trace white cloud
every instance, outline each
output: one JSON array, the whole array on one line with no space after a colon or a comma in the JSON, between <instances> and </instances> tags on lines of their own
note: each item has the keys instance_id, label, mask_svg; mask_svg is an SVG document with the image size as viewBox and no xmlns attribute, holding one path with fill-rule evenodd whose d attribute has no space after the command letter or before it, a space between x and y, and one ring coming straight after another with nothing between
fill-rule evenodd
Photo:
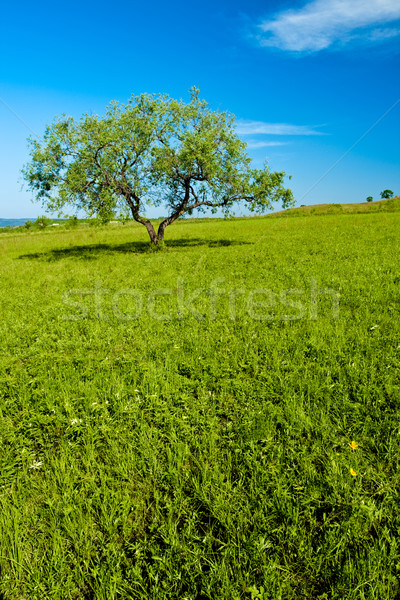
<instances>
[{"instance_id":1,"label":"white cloud","mask_svg":"<svg viewBox=\"0 0 400 600\"><path fill-rule=\"evenodd\" d=\"M397 36L400 35L400 28L397 29L388 27L386 28L377 28L371 31L368 36L371 41L377 41L386 40Z\"/></svg>"},{"instance_id":2,"label":"white cloud","mask_svg":"<svg viewBox=\"0 0 400 600\"><path fill-rule=\"evenodd\" d=\"M247 147L250 149L256 149L266 147L270 147L281 146L286 145L286 142L265 141L263 141L249 140L247 143Z\"/></svg>"},{"instance_id":3,"label":"white cloud","mask_svg":"<svg viewBox=\"0 0 400 600\"><path fill-rule=\"evenodd\" d=\"M400 34L400 29L381 26L400 19L400 0L313 0L302 8L282 11L271 20L267 20L261 23L259 27L263 33L260 37L260 45L274 47L284 50L299 52L316 52L338 44L342 45L352 41L381 41Z\"/></svg>"},{"instance_id":4,"label":"white cloud","mask_svg":"<svg viewBox=\"0 0 400 600\"><path fill-rule=\"evenodd\" d=\"M317 131L312 127L300 125L296 125L281 123L267 123L259 121L243 120L237 120L237 133L240 135L255 135L259 134L276 135L321 135L321 133Z\"/></svg>"}]
</instances>

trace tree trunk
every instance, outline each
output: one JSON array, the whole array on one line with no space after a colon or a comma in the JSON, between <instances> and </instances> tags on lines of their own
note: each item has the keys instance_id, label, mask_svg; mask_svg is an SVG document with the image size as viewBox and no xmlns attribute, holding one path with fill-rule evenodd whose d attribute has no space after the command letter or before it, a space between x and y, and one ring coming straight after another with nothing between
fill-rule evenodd
<instances>
[{"instance_id":1,"label":"tree trunk","mask_svg":"<svg viewBox=\"0 0 400 600\"><path fill-rule=\"evenodd\" d=\"M159 242L159 237L156 233L152 224L149 220L139 215L138 207L139 205L139 199L135 197L132 198L129 194L126 198L129 205L131 209L132 214L135 221L145 226L147 230L152 244L156 246ZM135 201L134 203L133 198Z\"/></svg>"},{"instance_id":2,"label":"tree trunk","mask_svg":"<svg viewBox=\"0 0 400 600\"><path fill-rule=\"evenodd\" d=\"M161 223L158 229L157 236L159 240L160 241L164 241L164 236L166 224L164 227L161 227L162 223Z\"/></svg>"},{"instance_id":3,"label":"tree trunk","mask_svg":"<svg viewBox=\"0 0 400 600\"><path fill-rule=\"evenodd\" d=\"M148 232L151 242L154 246L158 244L160 240L159 235L157 235L152 224L149 220L142 217L134 217L135 220L145 226Z\"/></svg>"},{"instance_id":4,"label":"tree trunk","mask_svg":"<svg viewBox=\"0 0 400 600\"><path fill-rule=\"evenodd\" d=\"M145 225L149 234L151 241L152 245L157 245L159 241L159 237L156 233L150 221L146 220L142 220L141 223Z\"/></svg>"},{"instance_id":5,"label":"tree trunk","mask_svg":"<svg viewBox=\"0 0 400 600\"><path fill-rule=\"evenodd\" d=\"M173 222L178 218L184 213L184 209L180 211L163 220L160 224L158 229L157 236L159 241L164 241L164 238L165 228Z\"/></svg>"},{"instance_id":6,"label":"tree trunk","mask_svg":"<svg viewBox=\"0 0 400 600\"><path fill-rule=\"evenodd\" d=\"M160 223L157 233L156 233L152 224L148 219L139 215L139 209L140 201L138 197L128 195L126 198L131 210L134 220L145 226L148 232L153 245L158 245L164 241L165 228L181 216L185 211L185 203L187 203L189 196L189 188L187 185L186 195L184 201L176 212L165 219Z\"/></svg>"}]
</instances>

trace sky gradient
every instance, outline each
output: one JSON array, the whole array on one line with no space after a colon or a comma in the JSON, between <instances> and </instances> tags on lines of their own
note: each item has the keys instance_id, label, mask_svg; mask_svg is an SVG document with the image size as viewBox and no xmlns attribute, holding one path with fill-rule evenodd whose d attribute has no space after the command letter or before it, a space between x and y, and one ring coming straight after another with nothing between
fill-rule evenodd
<instances>
[{"instance_id":1,"label":"sky gradient","mask_svg":"<svg viewBox=\"0 0 400 600\"><path fill-rule=\"evenodd\" d=\"M371 195L378 201L381 191L388 188L400 195L400 4L397 0L330 0L263 2L254 0L189 3L180 1L143 3L118 0L114 3L70 1L66 4L47 2L28 3L24 0L17 5L3 5L0 27L1 64L0 69L0 218L35 217L45 212L39 204L31 204L32 194L22 189L20 170L28 159L27 136L41 133L54 116L65 113L78 118L83 112L102 114L110 100L127 101L131 94L166 93L173 97L189 99L188 89L195 84L212 108L228 111L236 115L238 134L246 141L255 166L261 166L266 158L272 170L284 170L293 177L290 183L298 205L331 202L361 202Z\"/></svg>"}]
</instances>

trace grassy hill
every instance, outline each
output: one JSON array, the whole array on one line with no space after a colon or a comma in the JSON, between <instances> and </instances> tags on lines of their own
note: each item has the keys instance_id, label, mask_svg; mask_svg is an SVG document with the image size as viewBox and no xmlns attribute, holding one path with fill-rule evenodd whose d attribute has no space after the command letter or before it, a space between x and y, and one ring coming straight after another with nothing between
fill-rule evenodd
<instances>
[{"instance_id":1,"label":"grassy hill","mask_svg":"<svg viewBox=\"0 0 400 600\"><path fill-rule=\"evenodd\" d=\"M387 600L399 597L400 463L399 409L400 403L400 212L277 219L183 221L167 229L167 251L150 253L144 228L134 225L44 230L0 236L0 598L4 600L149 600L280 600Z\"/></svg>"},{"instance_id":2,"label":"grassy hill","mask_svg":"<svg viewBox=\"0 0 400 600\"><path fill-rule=\"evenodd\" d=\"M385 212L396 212L400 211L400 197L398 196L391 199L377 201L375 202L354 203L334 204L320 204L303 206L276 212L269 215L269 217L286 217L313 216L331 214L365 214Z\"/></svg>"}]
</instances>

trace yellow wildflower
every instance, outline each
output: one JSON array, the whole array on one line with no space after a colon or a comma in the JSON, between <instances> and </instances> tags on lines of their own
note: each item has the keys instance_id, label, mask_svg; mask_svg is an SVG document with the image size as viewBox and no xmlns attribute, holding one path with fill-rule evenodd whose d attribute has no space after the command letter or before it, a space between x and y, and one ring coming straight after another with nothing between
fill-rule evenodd
<instances>
[{"instance_id":1,"label":"yellow wildflower","mask_svg":"<svg viewBox=\"0 0 400 600\"><path fill-rule=\"evenodd\" d=\"M354 450L359 446L354 440L350 443L349 442L349 446Z\"/></svg>"},{"instance_id":2,"label":"yellow wildflower","mask_svg":"<svg viewBox=\"0 0 400 600\"><path fill-rule=\"evenodd\" d=\"M354 469L350 468L350 473L353 477L357 476L357 473Z\"/></svg>"}]
</instances>

